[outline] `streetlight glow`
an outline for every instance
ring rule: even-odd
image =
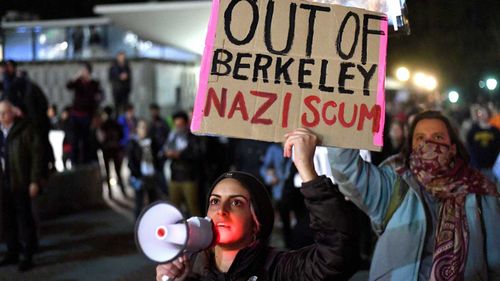
[[[416,73],[413,77],[413,81],[415,85],[419,87],[423,87],[425,85],[426,79],[426,75],[424,73],[418,72],[420,73]]]
[[[396,75],[397,79],[404,82],[409,80],[410,78],[410,71],[405,67],[399,67],[396,72]]]
[[[454,103],[458,102],[459,98],[459,93],[456,91],[450,91],[448,94],[448,98],[451,103]]]
[[[493,78],[490,78],[486,80],[486,87],[491,91],[496,89],[497,85],[497,80]]]
[[[413,83],[418,87],[423,88],[427,90],[432,91],[436,89],[438,84],[437,80],[434,76],[425,74],[426,73],[418,72],[413,77]]]
[[[432,91],[432,90],[436,89],[437,85],[437,80],[432,76],[427,76],[425,79],[424,87],[427,89]]]
[[[431,92],[435,90],[438,86],[438,82],[436,78],[432,75],[422,72],[411,73],[409,69],[403,66],[396,69],[396,79],[402,82],[406,82],[412,79],[412,83],[417,87]]]

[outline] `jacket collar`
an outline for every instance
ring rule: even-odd
[[[267,244],[259,241],[239,251],[227,273],[220,272],[216,269],[214,257],[212,250],[208,250],[198,253],[193,265],[193,273],[196,275],[201,276],[201,280],[224,280],[225,275],[230,277],[229,280],[241,280],[239,279],[247,280],[248,276],[261,275],[264,268],[268,250]]]

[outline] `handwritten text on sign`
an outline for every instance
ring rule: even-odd
[[[387,19],[383,15],[360,9],[302,1],[281,0],[277,1],[229,0],[214,0],[200,79],[200,85],[195,104],[192,129],[195,133],[213,134],[281,142],[285,133],[298,127],[308,127],[322,136],[324,144],[346,147],[378,150],[381,145],[384,110],[384,86],[387,31]]]

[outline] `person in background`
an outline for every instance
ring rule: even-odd
[[[404,151],[404,161],[399,170],[387,165],[381,167],[365,162],[360,158],[357,150],[338,148],[328,148],[332,173],[341,191],[361,209],[368,214],[376,231],[380,235],[374,252],[368,280],[500,280],[500,245],[497,240],[500,235],[500,196],[495,184],[469,165],[467,152],[447,118],[438,111],[426,111],[416,115],[410,128]]]
[[[131,138],[127,148],[128,162],[128,166],[130,170],[130,176],[129,180],[131,185],[135,191],[135,208],[134,213],[136,218],[138,218],[143,208],[144,194],[147,193],[149,201],[151,204],[159,198],[154,177],[155,176],[154,159],[152,151],[152,140],[147,136],[148,130],[146,121],[140,120],[137,125],[137,134]]]
[[[459,130],[459,134],[460,138],[463,143],[467,144],[467,136],[471,129],[473,125],[477,123],[478,122],[477,118],[479,106],[478,104],[472,104],[467,112],[468,113],[464,119],[460,124]]]
[[[239,139],[231,138],[229,143],[231,154],[230,152],[232,169],[235,170],[247,172],[253,175],[261,181],[260,168],[265,154],[269,144],[267,142],[248,139]]]
[[[122,179],[121,172],[125,149],[120,142],[123,137],[123,130],[119,123],[113,118],[113,108],[109,106],[106,106],[102,114],[102,119],[103,121],[100,126],[98,137],[103,154],[103,158],[106,171],[106,183],[108,186],[108,190],[109,198],[112,198],[112,190],[110,180],[110,163],[112,160],[117,179],[117,183],[121,190],[123,196],[127,197],[124,183]]]
[[[26,78],[18,71],[17,66],[17,62],[13,60],[8,60],[2,63],[3,77],[2,85],[3,91],[1,99],[6,99],[8,95],[10,95],[12,88],[25,88],[27,83]],[[17,100],[10,99],[12,103],[16,104]],[[15,107],[14,110],[18,110]]]
[[[118,114],[123,113],[129,103],[129,99],[131,90],[131,86],[132,76],[131,69],[127,60],[125,53],[122,51],[117,54],[115,59],[109,69],[109,78],[111,85],[115,108]]]
[[[389,137],[391,145],[391,148],[390,155],[394,155],[399,153],[402,151],[405,141],[405,123],[401,121],[398,119],[392,119],[390,123],[389,132]]]
[[[491,115],[487,107],[482,106],[478,106],[476,113],[475,123],[473,123],[467,135],[467,147],[469,150],[471,158],[471,165],[481,171],[485,175],[495,182],[500,182],[500,179],[496,179],[493,173],[492,169],[500,151],[500,130],[490,124],[489,121]]]
[[[489,109],[491,113],[491,117],[489,121],[490,125],[494,126],[495,127],[500,130],[500,111],[498,110],[498,106],[494,105],[496,104],[492,102],[489,102],[488,105],[488,109]]]
[[[168,126],[166,122],[162,117],[160,113],[160,108],[157,103],[152,103],[149,108],[150,114],[149,135],[152,141],[152,148],[153,152],[156,175],[155,175],[157,187],[166,195],[168,193],[167,182],[164,173],[164,169],[165,159],[161,153],[162,147],[166,140],[170,132],[170,128]]]
[[[62,150],[62,157],[63,165],[66,170],[71,167],[69,163],[71,159],[72,152],[73,136],[73,131],[72,124],[70,116],[71,112],[71,106],[66,106],[62,111],[60,117],[59,123],[59,127],[64,133],[63,145]]]
[[[127,104],[125,112],[118,117],[117,122],[121,125],[123,132],[123,136],[120,142],[123,147],[127,147],[129,139],[130,139],[132,135],[136,133],[135,130],[136,130],[137,122],[137,118],[135,115],[135,110],[133,105],[131,104]]]
[[[32,206],[32,199],[38,195],[42,178],[42,156],[40,152],[43,148],[38,135],[32,126],[29,120],[15,117],[12,104],[6,100],[1,100],[0,105],[0,177],[2,224],[3,236],[7,245],[7,251],[4,257],[0,262],[0,266],[4,266],[18,263],[18,271],[26,271],[33,267],[33,255],[38,245],[37,231]]]
[[[88,28],[88,32],[89,32],[87,48],[83,50],[86,57],[95,58],[101,58],[107,56],[103,39],[103,35],[104,29],[100,26],[90,25]]]
[[[48,101],[46,95],[40,87],[30,79],[28,73],[17,69],[17,64],[14,60],[9,60],[5,63],[4,90],[2,97],[12,103],[14,112],[17,117],[29,119],[38,135],[43,147],[42,151],[43,173],[44,182],[46,182],[51,172],[55,170],[55,160],[53,150],[49,140],[49,132],[51,128],[51,124],[47,115],[48,105]]]
[[[156,281],[162,281],[167,277],[175,281],[194,280],[262,280],[275,281],[279,280],[302,281],[337,281],[348,280],[356,270],[358,261],[352,211],[354,206],[346,201],[335,185],[325,176],[320,177],[316,174],[313,163],[314,148],[319,142],[315,136],[303,134],[298,130],[285,136],[285,157],[291,157],[293,146],[294,154],[294,162],[304,182],[301,189],[310,215],[310,226],[315,238],[314,244],[294,251],[277,250],[268,246],[274,222],[274,212],[269,194],[265,186],[253,176],[247,173],[236,171],[224,173],[215,181],[209,193],[207,215],[212,219],[218,239],[212,247],[189,258],[185,255],[169,263],[158,265],[156,269]]]
[[[199,149],[195,136],[191,134],[188,125],[188,116],[184,111],[180,111],[173,114],[174,128],[170,133],[166,142],[163,148],[163,152],[164,156],[171,160],[171,180],[169,184],[169,194],[171,202],[176,206],[180,208],[184,202],[187,206],[189,214],[193,216],[200,216],[198,187],[197,182],[197,173],[196,164],[199,154]]]
[[[74,59],[78,59],[82,57],[83,53],[82,54],[84,42],[84,32],[82,27],[81,26],[77,26],[71,29],[71,36],[73,44],[72,45],[72,54]]]
[[[96,157],[92,155],[91,140],[91,123],[94,116],[103,97],[102,89],[101,89],[99,81],[93,79],[91,75],[92,73],[92,64],[85,62],[75,78],[67,83],[67,88],[74,91],[74,95],[71,116],[73,131],[72,156],[71,159],[72,165],[84,164],[90,162]]]
[[[309,233],[309,225],[307,209],[304,202],[304,198],[299,189],[294,186],[294,177],[297,171],[291,159],[283,157],[283,149],[281,144],[272,143],[267,150],[260,171],[261,176],[266,184],[271,187],[271,193],[283,225],[283,236],[286,248],[291,249],[297,249],[312,243],[312,237],[305,235],[296,235],[299,233]],[[292,227],[291,217],[292,212],[296,220],[296,226]],[[303,228],[302,231],[298,231],[298,228]]]
[[[47,117],[49,118],[50,124],[50,128],[51,130],[55,130],[59,129],[59,120],[58,116],[57,107],[55,104],[53,104],[49,106],[47,110]]]

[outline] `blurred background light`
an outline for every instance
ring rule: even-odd
[[[426,76],[424,73],[418,72],[413,77],[413,82],[416,86],[421,87],[425,86]]]
[[[459,93],[456,91],[450,91],[448,94],[448,98],[451,103],[457,103],[459,99]]]
[[[486,80],[486,87],[490,90],[495,90],[497,86],[497,80],[493,78],[490,78]]]
[[[431,76],[426,76],[425,78],[424,87],[429,90],[435,90],[437,86],[437,81],[435,77]]]
[[[47,37],[45,34],[41,34],[39,37],[39,43],[42,45],[46,43]]]
[[[396,72],[396,78],[399,80],[404,82],[409,80],[410,78],[410,71],[405,67],[399,67]]]

